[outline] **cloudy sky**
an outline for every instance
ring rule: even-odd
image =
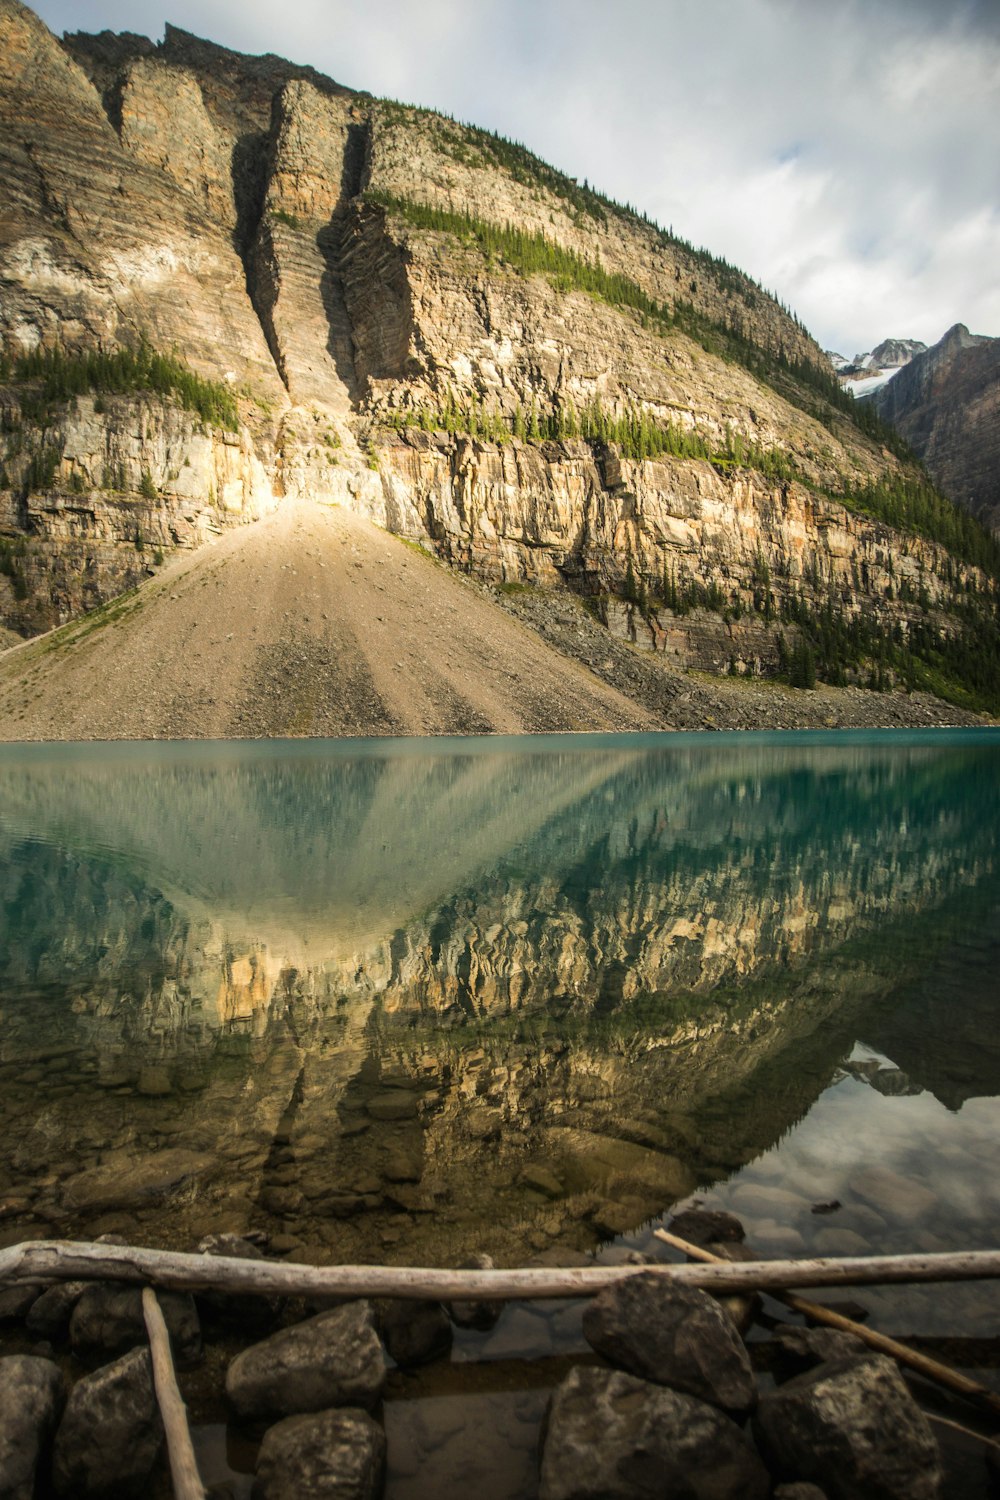
[[[957,320],[979,333],[1000,335],[1000,0],[616,0],[312,0],[38,0],[34,7],[53,30],[130,29],[160,39],[165,20],[242,51],[270,51],[313,65],[346,85],[439,109],[523,141],[542,157],[742,267],[796,311],[823,345],[850,356],[890,336],[935,341]]]

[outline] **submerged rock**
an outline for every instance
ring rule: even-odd
[[[82,1496],[141,1496],[157,1458],[163,1438],[162,1426],[153,1388],[151,1357],[147,1349],[137,1349],[79,1381],[72,1391],[56,1437],[53,1462],[53,1478],[57,1493],[75,1500]]]
[[[372,1406],[380,1396],[385,1378],[385,1362],[369,1302],[359,1301],[320,1314],[300,1324],[282,1330],[238,1355],[230,1364],[226,1379],[226,1392],[238,1414],[248,1417],[309,1413],[340,1405]]]
[[[384,1432],[363,1410],[349,1408],[289,1417],[269,1429],[261,1443],[253,1492],[254,1500],[303,1500],[309,1496],[327,1496],[334,1500],[377,1500],[384,1487],[386,1444]]]
[[[850,1184],[852,1192],[877,1211],[903,1222],[910,1223],[925,1219],[938,1208],[938,1198],[920,1182],[881,1166],[871,1166],[853,1175]]]
[[[699,1290],[683,1286],[654,1273],[640,1273],[603,1290],[583,1311],[583,1334],[596,1351],[632,1373],[682,1391],[729,1411],[746,1413],[756,1402],[756,1387],[748,1354],[730,1317],[716,1300]]]
[[[577,1366],[556,1390],[551,1401],[541,1467],[540,1500],[763,1500],[770,1494],[770,1479],[750,1441],[735,1423],[707,1403],[620,1372]]]
[[[178,1148],[171,1148],[137,1157],[124,1151],[115,1153],[100,1165],[69,1178],[61,1185],[65,1207],[93,1212],[105,1209],[134,1207],[163,1196],[188,1179],[209,1174],[217,1166],[212,1155]]]
[[[381,1310],[382,1337],[388,1352],[398,1366],[411,1366],[428,1362],[449,1352],[452,1341],[452,1327],[446,1311],[440,1303],[428,1300],[392,1299],[384,1303]]]
[[[503,1313],[504,1304],[498,1301],[480,1300],[457,1300],[446,1304],[446,1309],[452,1321],[456,1326],[484,1331],[494,1327]],[[458,1269],[481,1270],[494,1270],[494,1262],[492,1257],[484,1253],[475,1253],[460,1263]]]
[[[35,1488],[35,1477],[41,1451],[55,1423],[65,1396],[63,1377],[56,1365],[48,1360],[25,1355],[0,1358],[0,1495],[6,1500],[32,1500]]]
[[[776,1472],[788,1479],[820,1482],[830,1500],[940,1500],[942,1476],[940,1450],[926,1419],[910,1394],[895,1364],[885,1356],[868,1354],[822,1364],[762,1397],[753,1422],[759,1443]]]
[[[725,1242],[742,1242],[745,1238],[745,1230],[740,1218],[721,1210],[689,1209],[677,1215],[668,1223],[668,1231],[673,1234],[703,1248]]]

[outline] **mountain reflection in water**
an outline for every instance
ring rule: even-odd
[[[477,1247],[509,1261],[552,1247],[588,1249],[767,1154],[835,1088],[911,1105],[927,1089],[947,1111],[1000,1094],[995,983],[1000,742],[987,732],[923,736],[614,737],[599,740],[10,748],[0,756],[0,1072],[6,1128],[0,1148],[4,1240],[118,1228],[147,1242],[188,1246],[208,1230],[261,1227],[309,1259],[446,1262]]]

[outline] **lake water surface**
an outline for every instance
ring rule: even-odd
[[[210,1230],[262,1230],[276,1252],[311,1260],[449,1264],[477,1249],[504,1263],[652,1249],[651,1230],[694,1197],[738,1211],[762,1255],[995,1247],[1000,1227],[1000,735],[990,731],[907,733],[2,747],[0,761],[0,1242],[120,1232],[134,1242],[190,1248]],[[493,1334],[461,1334],[452,1353],[452,1388],[409,1389],[387,1407],[395,1498],[437,1493],[531,1494],[544,1378],[487,1379],[480,1367],[558,1357],[580,1346],[578,1308],[510,1308]],[[998,1297],[990,1285],[864,1292],[873,1321],[898,1334],[996,1336]],[[504,1456],[490,1450],[479,1401]]]

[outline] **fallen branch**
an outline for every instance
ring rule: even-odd
[[[980,1279],[1000,1276],[1000,1250],[941,1254],[679,1265],[471,1270],[429,1269],[389,1266],[315,1266],[71,1241],[33,1241],[0,1251],[0,1285],[35,1280],[111,1280],[155,1284],[168,1289],[273,1295],[309,1295],[447,1300],[480,1300],[588,1297],[639,1272],[658,1274],[721,1294],[802,1287]]]
[[[875,1330],[870,1329],[825,1306],[772,1288],[769,1294],[810,1321],[820,1323],[851,1334],[878,1351],[886,1354],[924,1376],[987,1408],[995,1415],[1000,1415],[1000,1397],[986,1387],[955,1370]],[[662,1229],[654,1231],[654,1237],[703,1263],[718,1265],[731,1264],[721,1257]],[[890,1260],[903,1257],[885,1257]]]
[[[164,1428],[174,1491],[175,1500],[205,1500],[205,1491],[198,1472],[184,1404],[177,1383],[172,1359],[168,1332],[155,1292],[147,1286],[142,1293],[143,1312],[150,1343],[155,1390]]]
[[[1000,1441],[985,1434],[968,1427],[952,1419],[931,1411],[925,1411],[925,1416],[932,1422],[942,1426],[982,1445],[993,1454],[995,1462],[1000,1462]]]

